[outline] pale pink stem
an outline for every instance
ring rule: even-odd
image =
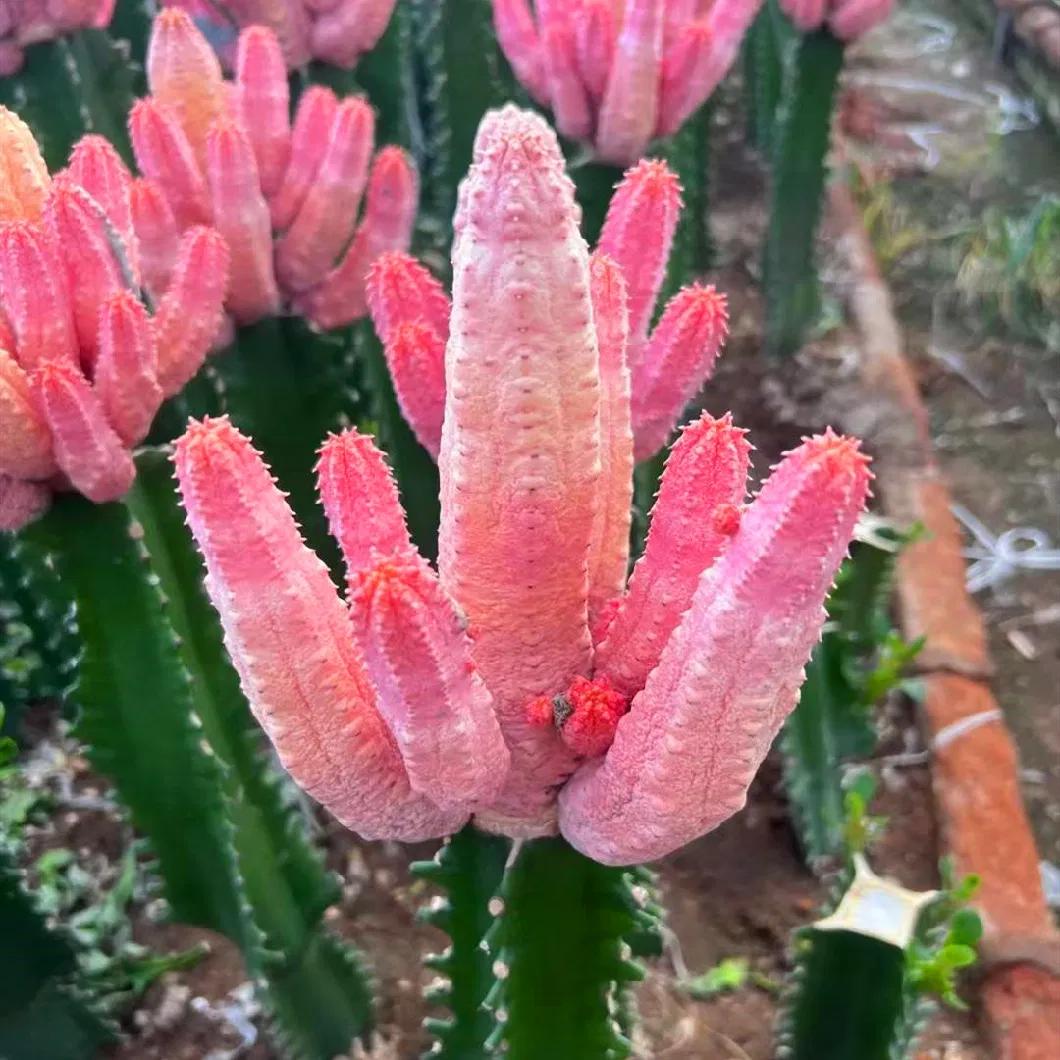
[[[328,88],[314,85],[309,87],[301,97],[295,116],[290,149],[290,162],[284,174],[280,189],[269,200],[273,226],[276,231],[285,231],[294,220],[317,174],[329,144],[329,137],[338,104],[335,94]]]
[[[385,32],[397,0],[337,0],[337,2],[318,14],[312,24],[312,49],[314,57],[347,69],[352,69],[363,55],[373,49]]]
[[[611,260],[597,251],[590,259],[590,289],[599,353],[600,389],[600,454],[601,470],[589,556],[589,624],[594,629],[607,605],[621,596],[625,584],[628,560],[633,486],[633,441],[630,419],[630,376],[626,362],[628,335],[627,290],[620,268]]]
[[[0,475],[31,479],[44,479],[55,473],[57,469],[49,430],[37,406],[27,374],[8,351],[0,346],[0,441]]]
[[[374,327],[381,340],[386,342],[397,327],[406,323],[421,323],[433,330],[444,343],[449,335],[450,301],[439,282],[422,263],[407,253],[396,251],[383,254],[374,262],[367,276],[367,299]]]
[[[6,107],[0,106],[0,221],[36,221],[40,219],[50,183],[50,176],[33,133],[23,120]]]
[[[154,300],[160,298],[169,284],[180,241],[180,234],[172,211],[160,187],[152,181],[144,179],[133,180],[131,191],[131,207],[136,239],[139,249],[143,284]]]
[[[606,759],[585,765],[560,793],[560,822],[564,836],[581,852],[605,864],[630,864],[659,858],[718,826],[743,806],[749,785],[785,717],[795,706],[805,667],[826,617],[822,607],[867,496],[870,475],[856,442],[829,434],[809,440],[785,459],[748,510],[729,548],[701,579],[691,605],[665,647],[657,667],[619,725]]]
[[[643,155],[654,133],[657,121],[659,88],[663,52],[664,0],[627,0],[623,25],[618,38],[609,81],[600,114],[595,144],[597,153],[602,160],[617,165],[630,165]]]
[[[616,29],[613,18],[611,0],[586,0],[573,16],[578,63],[581,79],[591,98],[594,111],[598,109],[604,97],[614,56]]]
[[[388,366],[402,414],[420,443],[437,462],[439,456],[445,405],[445,343],[432,328],[417,322],[401,324],[393,330],[384,348]]]
[[[67,363],[52,361],[40,366],[31,376],[37,403],[51,431],[56,462],[74,488],[96,503],[105,503],[117,500],[127,492],[135,476],[135,466],[121,439],[108,421],[101,400],[78,369]]]
[[[108,420],[126,446],[134,446],[145,438],[164,396],[157,380],[157,349],[150,319],[142,303],[131,291],[122,291],[110,297],[100,308],[99,325],[99,356],[95,366],[94,387],[99,396]]]
[[[617,690],[629,698],[641,691],[670,636],[690,604],[701,574],[715,562],[738,528],[746,487],[750,446],[728,416],[718,422],[706,414],[683,430],[668,455],[653,511],[645,551],[634,567],[627,592],[594,658],[595,674],[608,679]]]
[[[253,26],[241,32],[238,44],[236,74],[236,96],[238,113],[253,146],[262,192],[267,200],[279,191],[290,159],[291,149],[291,127],[289,113],[289,90],[286,66],[276,36],[263,27]]]
[[[664,57],[659,112],[656,136],[663,137],[672,136],[707,98],[724,72],[715,78],[716,64],[713,49],[714,41],[708,25],[704,21],[685,26],[668,48]]]
[[[517,78],[535,100],[543,106],[549,106],[553,100],[546,73],[543,49],[527,0],[493,0],[494,23],[500,45]]]
[[[469,620],[475,660],[491,692],[513,761],[506,790],[483,822],[511,833],[542,834],[554,828],[553,787],[571,771],[574,760],[554,732],[531,726],[524,714],[528,700],[561,692],[589,665],[590,643],[587,621],[587,564],[598,475],[599,417],[598,351],[592,324],[587,249],[578,232],[578,212],[555,134],[540,117],[511,106],[485,115],[476,140],[474,161],[464,184],[455,230],[453,306],[446,360],[447,393],[440,459],[441,497],[440,569],[444,586]]]
[[[542,50],[545,68],[550,84],[553,116],[558,131],[567,138],[577,140],[588,138],[593,131],[594,119],[588,91],[581,79],[574,30],[567,23],[542,26]]]
[[[292,514],[258,454],[225,419],[193,423],[176,445],[177,478],[190,527],[207,565],[207,588],[221,617],[226,644],[251,707],[291,776],[345,825],[366,839],[421,840],[449,833],[462,825],[467,812],[445,812],[412,791],[395,742],[377,708],[375,693],[356,642],[350,617],[322,562],[304,544]]]

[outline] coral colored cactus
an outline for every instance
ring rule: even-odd
[[[781,7],[799,30],[805,33],[827,26],[841,41],[852,42],[890,17],[894,7],[894,0],[780,0]]]
[[[236,38],[240,30],[254,26],[266,27],[274,33],[280,44],[286,65],[292,69],[304,66],[312,59],[327,62],[351,71],[362,56],[373,49],[385,31],[395,8],[396,0],[314,0],[308,4],[300,0],[281,0],[274,2],[259,0],[240,0],[227,3],[222,10],[208,0],[165,0],[165,6],[183,9],[190,15],[227,66],[235,65]]]
[[[536,0],[536,20],[527,0],[493,0],[494,20],[500,43],[516,74],[537,102],[552,109],[558,129],[566,137],[590,142],[601,160],[617,165],[629,165],[642,156],[653,138],[673,135],[713,91],[735,61],[742,38],[763,0],[546,0]]]
[[[0,529],[16,529],[45,510],[51,491],[74,488],[95,502],[112,501],[125,494],[136,472],[128,449],[143,440],[163,399],[179,390],[200,367],[224,322],[220,293],[226,281],[229,255],[222,237],[207,227],[190,227],[173,247],[174,260],[168,282],[160,289],[153,319],[139,297],[141,254],[133,228],[132,177],[110,144],[98,136],[86,136],[74,147],[67,170],[51,179],[30,131],[14,114],[0,107],[0,157],[4,168],[0,210]]]
[[[727,300],[711,286],[694,284],[679,291],[664,308],[656,328],[649,333],[681,209],[681,184],[664,161],[645,160],[630,168],[614,193],[594,259],[592,301],[599,337],[604,398],[602,406],[602,430],[617,437],[633,429],[635,459],[647,459],[663,446],[686,406],[709,377],[728,329]],[[445,397],[444,348],[449,335],[450,301],[425,267],[404,252],[382,254],[368,272],[366,301],[385,350],[401,409],[423,446],[437,459],[440,448]],[[629,498],[622,490],[629,484],[629,467],[610,468],[603,469],[618,491],[614,507],[619,516],[610,524],[609,539],[628,536]]]
[[[141,192],[134,201],[134,220],[143,243],[150,248],[151,276],[167,276],[166,246],[172,247],[173,231],[208,222],[223,235],[231,251],[230,281],[224,304],[236,323],[247,324],[280,312],[286,304],[322,329],[345,325],[366,315],[365,275],[373,260],[385,251],[408,247],[417,204],[417,178],[409,157],[397,147],[387,147],[374,156],[374,114],[363,98],[338,99],[328,88],[313,87],[304,92],[291,125],[286,68],[279,40],[272,30],[256,25],[238,36],[235,83],[225,82],[219,61],[186,10],[170,7],[155,19],[146,67],[151,94],[133,107],[128,124],[139,169],[163,192],[160,202]]]
[[[194,424],[177,445],[177,475],[191,527],[210,571],[208,583],[248,697],[292,776],[351,827],[367,836],[411,838],[445,834],[473,815],[481,826],[521,838],[560,832],[584,854],[613,865],[660,857],[717,825],[742,805],[747,786],[798,694],[804,666],[821,631],[825,598],[866,498],[871,475],[855,441],[828,433],[807,440],[781,462],[753,502],[743,508],[749,446],[732,422],[704,416],[683,431],[664,470],[647,548],[625,589],[626,544],[600,530],[628,501],[631,464],[622,280],[612,262],[589,256],[556,137],[541,118],[509,106],[483,119],[455,225],[453,310],[447,321],[438,289],[414,269],[379,266],[369,295],[385,336],[413,323],[438,337],[447,329],[445,412],[440,449],[442,516],[438,573],[411,549],[393,478],[372,441],[351,431],[325,443],[318,471],[321,499],[346,558],[351,590],[347,607],[301,538],[293,517],[252,445],[224,419]]]
[[[24,49],[31,45],[51,40],[87,28],[104,28],[111,22],[116,0],[7,0],[0,3],[0,77],[12,76],[22,68]]]

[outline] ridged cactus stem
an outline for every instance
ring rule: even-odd
[[[483,1003],[494,984],[493,959],[482,943],[494,920],[488,904],[500,885],[509,849],[507,838],[486,834],[470,824],[444,843],[433,860],[412,864],[413,874],[438,886],[444,893],[432,899],[421,912],[422,919],[446,932],[451,942],[444,952],[427,957],[427,963],[440,977],[428,990],[427,1002],[447,1008],[450,1016],[429,1018],[425,1025],[437,1040],[430,1055],[437,1060],[485,1060],[489,1055],[486,1045],[495,1023]]]
[[[488,1000],[497,1023],[492,1044],[506,1047],[505,1055],[513,1060],[539,1060],[543,1057],[576,1057],[580,1060],[609,1060],[630,1055],[631,1045],[619,1029],[624,989],[642,977],[642,968],[632,960],[628,939],[648,917],[636,900],[627,871],[603,866],[576,852],[561,838],[530,840],[513,852],[500,891],[490,906],[498,920],[487,937],[497,984]]]
[[[798,47],[791,83],[783,101],[778,123],[771,187],[771,205],[764,264],[764,281],[767,305],[767,351],[776,357],[795,354],[818,309],[818,288],[814,249],[825,184],[832,117],[844,53],[844,44],[825,28],[804,35]]]
[[[633,518],[631,529],[631,558],[635,560],[643,552],[650,522],[650,515],[658,490],[668,450],[664,448],[653,456],[637,465],[634,474]]]
[[[370,415],[381,447],[386,451],[397,481],[413,542],[425,558],[434,559],[437,555],[438,528],[440,516],[438,468],[428,452],[422,447],[401,413],[381,345],[370,324],[357,325],[354,339],[366,387],[371,394]]]
[[[775,0],[768,0],[759,12],[743,42],[743,62],[745,105],[748,128],[748,139],[762,154],[767,161],[770,157],[773,149],[777,112],[783,89],[783,56],[785,43],[791,38],[791,31]]]

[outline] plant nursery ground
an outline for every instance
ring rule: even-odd
[[[956,498],[996,536],[1013,527],[1037,528],[1060,545],[1060,353],[974,281],[977,255],[989,257],[980,231],[987,202],[1019,218],[1050,192],[1060,194],[1060,148],[950,0],[917,0],[864,42],[849,70],[843,114],[844,156],[857,173],[858,196],[906,333],[907,349],[929,406],[934,442]],[[803,864],[790,824],[777,762],[762,769],[743,813],[659,866],[669,925],[667,953],[651,964],[638,997],[645,1022],[636,1055],[669,1060],[768,1060],[790,932],[814,918],[826,888]],[[737,422],[750,429],[759,474],[803,434],[828,422],[828,394],[853,340],[844,327],[837,297],[834,323],[796,363],[777,371],[760,357],[761,306],[755,287],[763,214],[762,175],[744,146],[740,119],[723,105],[719,110],[713,219],[719,266],[712,279],[731,296],[732,337],[703,402],[714,414],[732,409]],[[997,671],[996,690],[1022,753],[1024,790],[1044,859],[1060,863],[1060,571],[998,570],[977,598],[985,612]],[[150,896],[135,891],[129,899],[135,940],[163,953],[206,943],[209,951],[192,967],[163,975],[123,1017],[128,1038],[105,1055],[113,1060],[274,1060],[234,946],[200,931],[158,923]],[[363,844],[321,818],[330,866],[345,878],[344,899],[327,913],[333,927],[367,953],[379,984],[380,1057],[411,1060],[423,1050],[422,957],[446,941],[414,917],[427,892],[406,871],[411,852],[392,844]],[[39,713],[31,722],[20,805],[5,791],[4,811],[25,814],[29,862],[49,850],[69,850],[86,875],[84,903],[114,884],[130,837],[114,804],[54,719]],[[912,703],[896,700],[883,711],[875,767],[883,782],[877,811],[890,820],[873,860],[877,870],[919,890],[936,885],[938,848],[928,772]],[[973,1012],[937,1016],[924,1042],[924,1056],[942,1060],[984,1060]],[[744,985],[705,1000],[689,997],[680,984],[733,957],[748,960]]]

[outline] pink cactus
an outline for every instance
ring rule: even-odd
[[[88,135],[75,146],[67,170],[51,179],[30,130],[14,114],[0,107],[0,165],[6,167],[0,199],[0,495],[0,529],[13,529],[42,513],[55,490],[76,489],[95,502],[114,501],[127,491],[136,472],[128,450],[144,438],[163,399],[179,390],[200,367],[223,324],[221,293],[227,277],[228,253],[223,239],[212,229],[192,226],[174,246],[172,277],[158,288],[157,310],[153,319],[139,298],[141,253],[133,230],[132,177],[108,141]]]
[[[239,34],[234,84],[226,82],[216,56],[186,10],[172,6],[156,17],[146,65],[152,95],[134,105],[129,121],[132,143],[141,172],[163,193],[159,202],[140,192],[134,200],[133,219],[150,258],[150,283],[169,274],[173,232],[207,222],[223,235],[231,250],[231,270],[225,305],[235,322],[244,325],[280,312],[287,304],[320,328],[340,327],[366,315],[365,275],[373,260],[383,252],[408,247],[418,199],[416,175],[409,157],[398,148],[386,148],[373,158],[374,114],[363,98],[338,99],[327,88],[313,87],[303,95],[292,125],[289,114],[289,89],[280,42],[273,30],[256,25]]]
[[[600,341],[605,399],[602,409],[606,431],[626,432],[632,426],[635,459],[642,461],[661,449],[687,405],[709,377],[727,331],[727,302],[713,287],[694,284],[679,291],[665,307],[656,328],[649,333],[681,209],[681,185],[664,161],[645,160],[630,169],[614,193],[597,250],[593,304]],[[425,267],[407,254],[398,252],[381,255],[367,275],[367,300],[376,330],[382,340],[401,409],[424,447],[437,459],[440,450],[445,396],[444,348],[449,336],[449,304],[444,292]],[[629,500],[615,500],[615,511],[622,513],[607,533],[621,539],[628,528]],[[629,485],[623,468],[612,481],[625,485]]]
[[[413,838],[444,834],[474,815],[479,825],[520,838],[560,832],[581,851],[610,865],[657,858],[716,826],[741,806],[747,786],[796,698],[803,668],[823,625],[822,605],[867,494],[870,474],[856,442],[825,432],[788,455],[744,511],[749,445],[730,421],[705,415],[684,430],[666,465],[645,554],[625,588],[631,456],[625,281],[613,260],[587,252],[557,139],[541,118],[508,106],[485,116],[457,216],[452,314],[429,276],[394,257],[379,262],[368,291],[377,322],[386,340],[412,326],[447,342],[445,411],[440,448],[442,519],[438,573],[412,549],[391,472],[370,439],[351,431],[324,443],[319,468],[319,493],[350,573],[347,607],[305,544],[283,499],[251,445],[224,419],[194,424],[177,446],[177,474],[189,521],[209,570],[208,585],[251,704],[292,775],[349,826],[365,835]]]
[[[25,47],[58,38],[85,28],[104,28],[110,23],[116,0],[0,0],[0,77],[12,76],[22,68]]]
[[[397,0],[242,0],[227,0],[222,10],[210,0],[164,0],[165,6],[183,9],[192,17],[227,67],[233,67],[236,60],[236,36],[240,30],[254,26],[269,28],[280,43],[286,66],[291,69],[305,66],[312,58],[352,70],[364,54],[373,49],[387,28]]]
[[[806,33],[826,26],[843,42],[852,42],[889,18],[894,8],[894,0],[780,0],[781,7],[800,31]]]
[[[603,161],[627,167],[642,156],[653,138],[673,135],[710,95],[736,60],[741,39],[760,8],[763,0],[554,0],[535,2],[536,21],[528,0],[492,0],[498,40],[519,79],[538,103],[551,107],[559,130],[566,137],[589,142]],[[848,0],[853,6],[880,0]]]

